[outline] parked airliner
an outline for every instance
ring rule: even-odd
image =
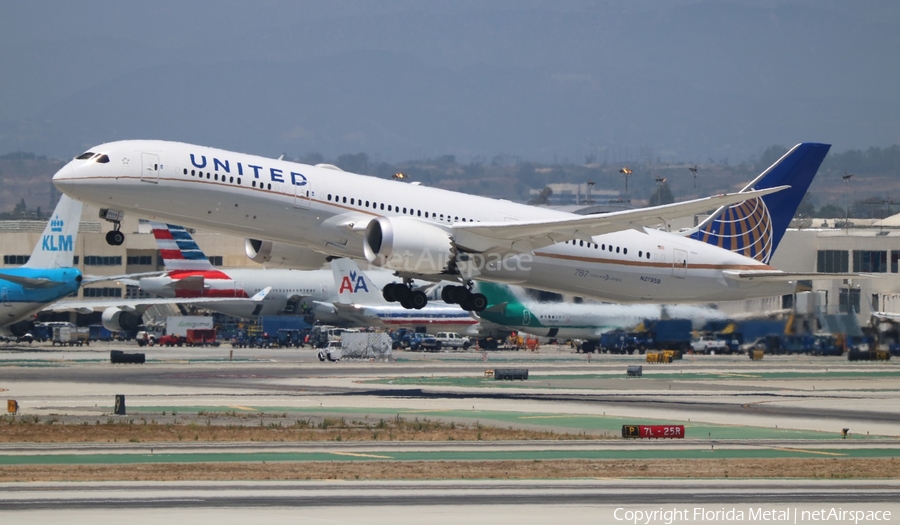
[[[794,280],[818,276],[812,273],[784,273],[767,264],[830,146],[816,143],[798,144],[741,191],[673,204],[587,216],[345,172],[330,165],[311,166],[182,143],[150,140],[131,140],[101,144],[75,158],[54,175],[53,182],[64,193],[102,208],[102,216],[115,224],[108,241],[118,244],[125,240],[117,225],[125,213],[303,247],[328,255],[363,259],[396,272],[405,281],[385,290],[385,297],[398,300],[406,307],[421,307],[427,300],[423,292],[412,288],[412,277],[455,280],[463,286],[445,287],[442,298],[479,312],[488,305],[484,295],[470,292],[475,279],[510,283],[615,302],[674,302],[727,300],[792,293]],[[669,219],[718,210],[693,232],[672,233],[651,228]]]
[[[32,328],[31,316],[49,304],[78,291],[83,279],[81,272],[73,266],[74,252],[83,204],[62,195],[28,261],[22,267],[0,269],[0,326],[13,335],[21,336]]]
[[[581,349],[585,352],[593,352],[603,332],[632,328],[648,319],[660,319],[667,317],[689,319],[698,327],[711,320],[727,318],[722,312],[706,306],[690,304],[678,305],[643,304],[603,304],[556,302],[541,302],[529,299],[521,288],[509,285],[483,282],[477,282],[476,289],[488,298],[488,307],[476,315],[483,320],[517,331],[544,337],[563,339],[584,339]]]
[[[444,331],[465,331],[479,322],[469,313],[454,306],[439,302],[431,303],[419,309],[408,309],[384,300],[379,289],[353,260],[345,258],[331,260],[331,265],[338,294],[338,300],[333,304],[336,314],[345,319],[353,319],[358,326],[375,326],[385,328],[396,328],[405,327],[432,334]]]

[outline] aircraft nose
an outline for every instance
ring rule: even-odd
[[[55,187],[64,193],[67,188],[71,188],[74,184],[75,178],[75,172],[71,162],[64,166],[53,176],[52,181]]]

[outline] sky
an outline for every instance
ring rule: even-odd
[[[452,155],[463,161],[503,157],[541,162],[597,160],[616,163],[641,159],[694,162],[750,160],[771,145],[789,146],[802,141],[829,142],[837,152],[900,144],[900,3],[888,1],[656,0],[606,2],[515,0],[479,1],[175,1],[131,2],[90,0],[78,1],[0,2],[0,153],[23,150],[65,159],[106,141],[142,138],[176,140],[265,155],[321,153],[328,158],[365,151],[372,158],[393,161]]]

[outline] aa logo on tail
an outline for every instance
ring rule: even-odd
[[[339,294],[343,294],[345,291],[351,293],[356,293],[361,290],[367,293],[369,292],[365,280],[364,276],[355,272],[350,272],[348,277],[347,275],[343,276],[339,290]]]

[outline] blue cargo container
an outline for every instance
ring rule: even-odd
[[[310,325],[300,316],[292,316],[287,315],[283,316],[263,316],[259,318],[258,323],[264,333],[268,334],[272,337],[276,337],[279,330],[306,330],[310,329]]]
[[[112,341],[114,337],[114,334],[104,326],[100,324],[95,325],[89,325],[89,340],[94,341]]]

